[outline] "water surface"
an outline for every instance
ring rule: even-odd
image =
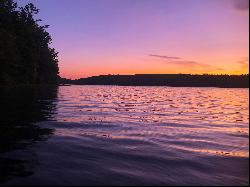
[[[57,88],[28,88],[4,89],[1,93],[1,105],[5,108],[0,123],[0,185],[124,185],[249,185],[249,104],[249,89],[201,88],[147,87],[105,86],[61,86]]]

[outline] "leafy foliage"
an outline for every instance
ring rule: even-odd
[[[41,26],[38,23],[40,20],[34,20],[34,15],[38,14],[39,10],[31,3],[23,7],[18,8],[16,3],[11,0],[0,0],[0,84],[25,84],[48,83],[56,83],[59,71],[58,65],[57,52],[49,46],[51,44],[52,40],[49,33],[45,30],[49,25]]]

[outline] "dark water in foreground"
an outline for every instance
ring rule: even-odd
[[[94,86],[62,86],[58,88],[23,88],[1,89],[0,96],[1,113],[0,126],[0,185],[249,185],[249,178],[249,104],[249,89],[194,88],[144,87]]]

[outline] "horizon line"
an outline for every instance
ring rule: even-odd
[[[200,74],[196,73],[198,74],[186,73],[176,73],[170,74],[172,73],[164,74],[158,74],[156,73],[150,74],[144,73],[146,74],[141,73],[139,74],[102,74],[85,77],[72,79],[72,78],[61,77],[59,74],[59,76],[60,78],[65,79],[74,80],[85,79],[93,77],[106,76],[128,76],[145,75],[201,75],[206,76],[204,75],[215,76],[224,76],[222,75],[227,76],[244,76],[249,75],[249,73],[235,74],[212,74],[206,73]]]

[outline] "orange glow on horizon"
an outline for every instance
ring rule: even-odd
[[[215,66],[208,65],[204,63],[204,65],[189,66],[189,65],[164,64],[164,61],[161,62],[157,61],[153,62],[149,60],[143,60],[139,62],[133,62],[133,60],[129,60],[131,61],[121,63],[119,66],[114,64],[101,65],[90,67],[92,66],[85,66],[84,63],[80,64],[76,66],[71,66],[70,64],[64,63],[60,64],[60,76],[66,78],[73,79],[84,78],[92,76],[105,75],[111,74],[115,75],[119,74],[120,75],[149,74],[225,74],[234,75],[249,74],[249,64],[248,60],[243,63],[231,62],[233,63],[221,63],[219,67]]]
[[[79,71],[76,72],[76,70],[74,73],[65,71],[62,73],[60,73],[60,76],[64,78],[74,79],[85,78],[93,76],[104,75],[125,75],[144,74],[213,74],[217,75],[221,74],[236,75],[249,74],[249,71],[240,71],[222,72],[200,72],[182,72],[174,71],[176,72],[158,71],[125,71],[113,72],[106,70],[108,71],[83,71],[79,70]]]

